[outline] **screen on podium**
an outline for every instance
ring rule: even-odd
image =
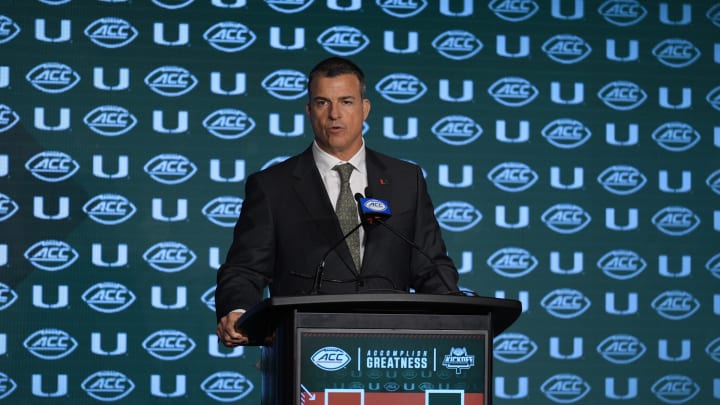
[[[447,331],[396,329],[352,329],[298,328],[297,353],[299,357],[296,384],[297,404],[338,405],[485,405],[488,370],[488,331]]]

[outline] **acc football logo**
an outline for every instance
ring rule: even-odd
[[[213,135],[222,139],[238,139],[250,133],[255,127],[255,121],[244,112],[240,110],[229,108],[214,111],[203,120],[203,126]]]
[[[459,232],[467,230],[473,227],[481,221],[482,217],[482,213],[472,205],[466,202],[458,201],[449,201],[444,203],[435,209],[435,215],[441,227],[446,230],[454,232]]]
[[[0,104],[0,133],[5,132],[12,128],[16,124],[20,121],[19,116],[8,106],[4,104]]]
[[[667,39],[661,42],[653,48],[652,53],[662,64],[674,68],[682,68],[690,65],[696,61],[701,55],[701,51],[689,41],[677,38]]]
[[[351,362],[351,357],[348,353],[341,349],[336,347],[329,347],[331,346],[318,349],[310,358],[311,362],[319,368],[326,371],[335,371],[343,368]]]
[[[78,345],[77,341],[67,333],[61,330],[55,329],[43,329],[37,331],[25,339],[23,345],[30,353],[39,358],[46,360],[54,360],[66,357],[76,349]]]
[[[193,89],[197,85],[198,81],[196,77],[186,69],[178,66],[163,66],[154,70],[144,78],[144,82],[151,90],[160,95],[168,97],[172,97],[184,95]]]
[[[549,228],[558,233],[565,234],[572,234],[578,232],[586,227],[591,221],[591,217],[582,207],[572,204],[556,204],[543,213],[541,219]]]
[[[201,301],[213,312],[215,312],[215,292],[216,288],[217,287],[213,286],[206,290],[201,297]]]
[[[618,249],[609,252],[604,255],[598,260],[597,265],[607,276],[619,280],[624,280],[631,279],[639,275],[647,266],[646,261],[636,253],[629,250]]]
[[[668,235],[675,236],[681,236],[689,233],[696,229],[700,223],[700,219],[694,212],[687,208],[678,206],[668,206],[657,212],[652,218],[652,223],[662,232]]]
[[[122,195],[108,193],[98,195],[89,200],[82,208],[85,213],[95,222],[106,225],[116,225],[124,222],[134,215],[137,210],[134,204]]]
[[[720,27],[720,4],[716,4],[713,6],[707,11],[706,16],[712,23],[718,27]]]
[[[69,90],[75,86],[80,80],[79,74],[65,64],[54,62],[48,62],[36,66],[26,75],[26,79],[37,89],[43,92],[53,94],[61,93]]]
[[[605,20],[614,25],[624,27],[630,26],[636,24],[644,18],[647,14],[647,10],[636,0],[608,0],[599,7],[598,12]]]
[[[264,89],[270,94],[278,99],[287,100],[295,100],[307,94],[307,78],[303,73],[296,70],[288,69],[281,69],[274,72],[265,77],[261,84]]]
[[[592,49],[586,41],[580,37],[568,34],[559,34],[547,40],[542,46],[542,50],[554,61],[564,64],[572,64],[580,62],[584,59],[591,53]]]
[[[626,111],[634,109],[641,105],[647,98],[647,94],[644,90],[634,83],[627,81],[614,81],[606,85],[598,92],[598,96],[605,105],[615,110],[622,111]]]
[[[197,171],[196,165],[184,156],[176,154],[162,154],[155,157],[146,163],[143,170],[153,179],[161,183],[170,185],[182,183],[186,181],[194,175]]]
[[[168,9],[178,9],[183,8],[192,3],[195,0],[152,0],[154,4],[160,7]]]
[[[525,335],[517,333],[504,333],[494,339],[493,348],[493,357],[507,363],[519,363],[528,359],[536,352],[538,348],[537,344]]]
[[[94,132],[106,136],[117,136],[125,134],[133,128],[137,123],[137,118],[126,109],[122,107],[114,105],[104,105],[96,108],[91,111],[84,117],[83,122]]]
[[[25,163],[25,167],[34,177],[47,182],[59,182],[67,179],[73,176],[79,169],[79,164],[69,155],[65,153],[57,151],[45,151],[37,154],[32,157]],[[2,218],[2,205],[0,202],[0,221]]]
[[[78,252],[68,244],[64,242],[56,240],[44,240],[34,244],[24,252],[24,257],[36,268],[47,271],[60,271],[72,265],[79,257]]]
[[[700,302],[689,293],[684,291],[674,290],[670,290],[662,293],[655,298],[651,304],[652,308],[661,316],[667,319],[674,320],[680,320],[688,318],[698,311],[700,307]]]
[[[640,358],[647,350],[646,346],[638,339],[634,336],[621,334],[616,334],[605,339],[598,345],[596,349],[599,354],[608,361],[617,364],[628,364],[633,362]]]
[[[0,311],[1,311],[11,306],[18,298],[18,294],[14,290],[4,283],[0,282]]]
[[[221,22],[214,25],[204,32],[203,37],[213,48],[225,52],[236,52],[241,51],[249,47],[256,40],[256,35],[245,25],[235,22]]]
[[[488,179],[497,187],[502,190],[510,192],[521,192],[531,187],[539,178],[538,174],[527,165],[520,162],[503,162],[492,169],[488,174]]]
[[[237,401],[245,397],[253,390],[253,383],[240,373],[232,371],[221,371],[213,374],[205,379],[201,384],[201,389],[210,397],[221,402],[230,402]]]
[[[134,302],[136,298],[135,294],[125,286],[119,283],[111,282],[100,282],[90,287],[83,293],[81,297],[84,302],[93,309],[99,312],[106,313],[117,313],[122,311],[129,307]]]
[[[720,195],[720,169],[710,174],[706,180],[706,183],[714,193]]]
[[[652,138],[661,148],[674,152],[682,152],[688,150],[697,144],[701,138],[700,134],[690,125],[682,122],[668,122],[658,127],[652,134]]]
[[[495,15],[504,20],[511,22],[518,22],[528,20],[539,10],[539,6],[532,0],[519,1],[499,0],[494,0],[489,3],[488,7]]]
[[[647,183],[647,178],[638,170],[632,166],[622,165],[616,165],[607,168],[598,176],[597,181],[608,191],[614,194],[621,195],[629,195],[635,193]]]
[[[535,86],[525,79],[518,77],[506,77],[498,80],[489,87],[488,92],[493,99],[501,104],[510,107],[520,107],[529,104],[538,96],[539,92]]]
[[[0,15],[0,44],[6,43],[12,40],[16,36],[18,35],[21,30],[18,24],[8,17],[4,15]]]
[[[180,359],[188,355],[196,346],[195,342],[185,333],[175,330],[159,330],[149,336],[142,342],[142,346],[149,354],[158,359],[167,361]]]
[[[182,243],[170,241],[158,243],[149,248],[143,255],[143,259],[152,267],[157,270],[168,273],[172,273],[181,271],[193,264],[197,257],[195,253]]]
[[[119,400],[131,393],[136,385],[127,376],[117,371],[99,371],[85,378],[81,384],[81,388],[89,395],[97,400],[106,402]]]
[[[580,146],[593,136],[589,128],[579,121],[572,119],[564,118],[566,119],[557,119],[551,122],[541,130],[542,136],[550,143],[558,148],[567,149],[572,149]]]
[[[368,37],[361,31],[355,27],[342,25],[331,27],[327,29],[318,36],[317,41],[325,50],[333,54],[343,56],[347,56],[359,53],[369,45],[370,41]]]
[[[709,343],[706,347],[705,352],[715,361],[720,363],[720,336]]]
[[[94,43],[102,47],[114,49],[124,46],[132,42],[138,35],[138,31],[129,23],[123,19],[111,17],[107,17],[96,20],[85,28],[84,34]]]
[[[528,274],[534,270],[538,266],[538,261],[531,253],[524,249],[515,247],[507,247],[499,250],[494,253],[488,258],[487,263],[495,272],[505,277],[512,278],[518,278]]]
[[[389,101],[400,104],[405,104],[413,102],[417,100],[425,94],[427,90],[427,86],[415,76],[405,73],[394,73],[384,77],[381,81],[377,83],[375,88],[381,95],[381,96]]]
[[[566,319],[576,318],[583,314],[591,305],[590,300],[579,291],[572,289],[556,289],[548,294],[542,299],[541,304],[546,311],[557,318]]]
[[[700,387],[690,377],[674,374],[676,375],[667,375],[661,378],[652,385],[651,391],[657,398],[666,403],[671,404],[680,404],[689,401],[699,393]]]
[[[480,125],[470,118],[466,116],[458,115],[451,115],[443,118],[438,121],[432,126],[431,131],[435,134],[438,139],[447,144],[455,146],[460,146],[468,144],[474,141],[482,135],[483,131]]]
[[[720,111],[720,86],[718,86],[714,88],[707,94],[706,98],[706,101],[715,109]],[[0,132],[2,132],[2,130],[0,127]],[[2,107],[2,105],[0,105],[0,107]],[[0,124],[1,126],[1,121]],[[1,108],[0,109],[1,112]]]
[[[397,0],[376,0],[376,4],[386,13],[397,18],[408,18],[416,15],[422,11],[427,5],[427,0],[411,1],[412,2]]]
[[[222,227],[233,227],[237,221],[241,211],[243,200],[242,198],[231,196],[222,196],[216,198],[209,202],[202,208],[202,212],[205,217],[213,223]]]
[[[555,402],[565,404],[578,402],[588,394],[591,388],[589,384],[584,379],[577,375],[573,374],[556,374],[545,381],[541,386],[541,392],[547,397]]]
[[[433,40],[432,45],[441,55],[447,58],[455,60],[465,60],[471,58],[483,49],[483,43],[473,34],[467,31],[459,30],[449,30],[439,35]]]
[[[8,219],[14,215],[19,209],[19,205],[8,196],[0,192],[0,222],[4,221]]]
[[[720,279],[720,253],[718,253],[707,261],[705,265],[706,269],[711,272],[712,275],[717,278]]]
[[[7,375],[1,372],[0,373],[0,400],[1,400],[9,396],[16,389],[17,385],[14,380],[13,380]],[[1,19],[0,23],[2,23]]]
[[[301,12],[312,4],[314,0],[265,0],[265,4],[266,3],[274,10],[285,14],[289,14]]]

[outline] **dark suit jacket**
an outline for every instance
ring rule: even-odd
[[[321,293],[341,293],[407,291],[411,288],[423,293],[444,293],[457,290],[458,273],[446,250],[421,170],[415,165],[366,149],[368,184],[366,195],[388,201],[392,214],[386,224],[416,243],[420,249],[432,258],[432,262],[385,227],[377,226],[366,230],[366,241],[363,262],[359,276],[353,269],[351,256],[345,243],[333,248],[343,235],[313,158],[312,149],[308,148],[302,153],[265,170],[247,177],[245,197],[240,216],[234,229],[234,237],[225,262],[218,271],[215,302],[218,319],[234,309],[248,309],[261,300],[264,288],[269,285],[271,296],[306,295],[313,289],[313,277],[326,254]]]

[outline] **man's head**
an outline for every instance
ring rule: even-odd
[[[309,74],[308,89],[308,103],[306,107],[306,111],[311,122],[316,140],[321,149],[343,160],[349,160],[362,146],[362,133],[363,123],[370,111],[370,102],[365,96],[365,77],[361,69],[351,61],[337,57],[332,57],[321,62],[315,66]]]

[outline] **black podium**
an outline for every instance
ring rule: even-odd
[[[513,323],[521,313],[520,301],[484,297],[414,294],[350,294],[346,295],[322,295],[269,298],[249,310],[240,320],[238,327],[250,337],[250,345],[262,345],[262,405],[377,405],[381,404],[406,405],[490,405],[492,401],[492,339]]]

